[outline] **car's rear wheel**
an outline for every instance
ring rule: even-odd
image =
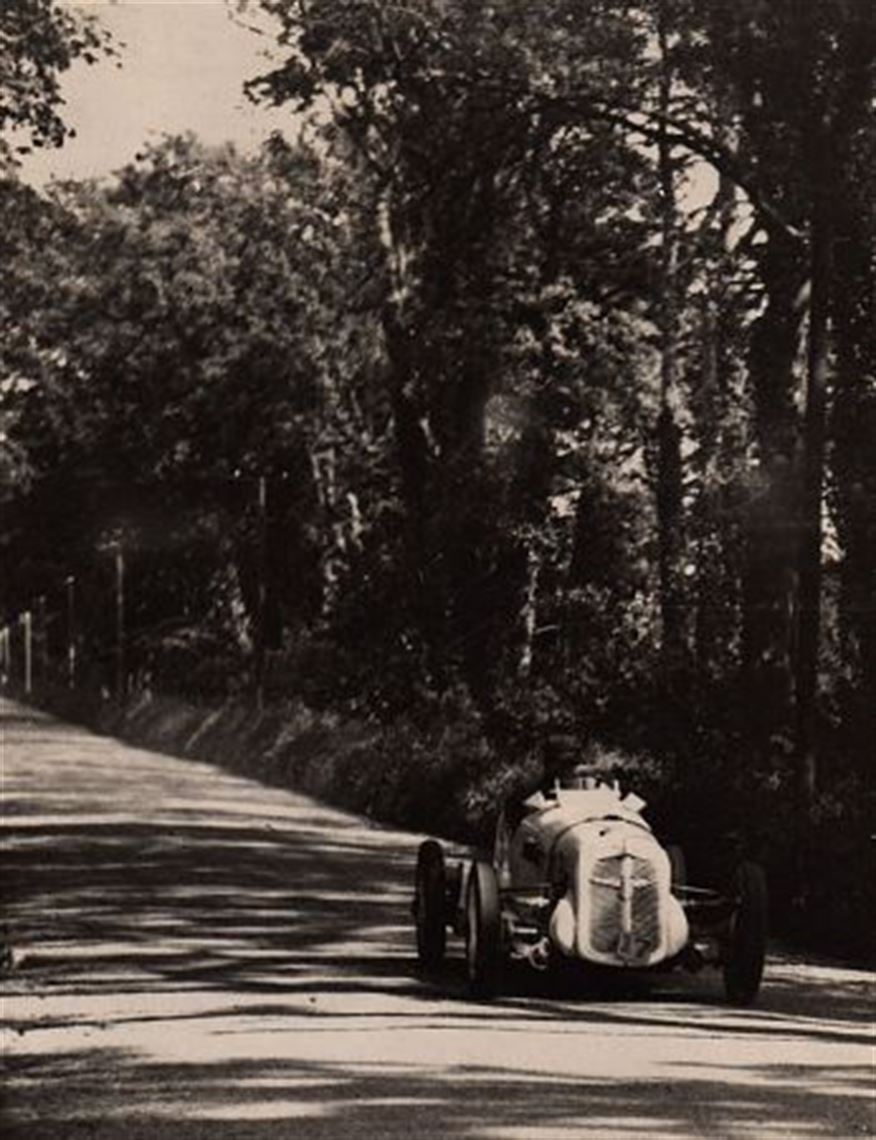
[[[500,961],[500,942],[501,922],[500,899],[496,875],[492,866],[484,862],[476,861],[472,865],[467,886],[466,899],[466,960],[469,989],[473,996],[488,997],[495,992]]]
[[[768,907],[766,879],[762,867],[755,863],[745,862],[740,865],[734,878],[733,888],[737,901],[736,909],[731,919],[730,933],[725,952],[724,979],[727,1000],[734,1005],[750,1005],[758,995],[762,977],[766,952]]]
[[[426,840],[420,846],[417,859],[414,906],[416,925],[417,949],[419,962],[426,969],[435,969],[443,962],[446,946],[446,872],[443,851],[440,844],[434,840]]]

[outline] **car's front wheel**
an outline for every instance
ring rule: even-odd
[[[757,863],[746,862],[741,864],[736,873],[733,886],[737,902],[731,921],[730,932],[724,958],[724,981],[727,1000],[734,1005],[749,1005],[756,999],[761,983],[766,953],[767,931],[767,889],[764,871]]]
[[[671,889],[676,892],[687,886],[687,876],[686,861],[683,850],[680,846],[674,844],[666,846],[666,852],[670,866]]]
[[[501,916],[499,891],[496,874],[492,866],[486,862],[477,861],[472,864],[466,891],[466,960],[469,989],[474,996],[489,997],[495,992],[500,959]]]

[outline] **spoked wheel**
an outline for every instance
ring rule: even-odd
[[[466,960],[469,989],[473,996],[488,997],[495,993],[500,956],[500,936],[501,920],[499,891],[495,872],[490,864],[476,861],[471,868],[466,895]]]
[[[687,877],[686,862],[683,850],[679,845],[668,845],[666,848],[666,853],[669,859],[671,875],[671,887],[674,892],[687,885]]]
[[[446,873],[443,852],[440,844],[434,840],[427,840],[422,843],[419,849],[416,870],[414,909],[416,924],[417,950],[420,964],[426,969],[434,969],[441,965],[446,947]]]
[[[764,871],[758,864],[746,862],[740,865],[734,878],[733,887],[738,901],[736,910],[732,918],[729,938],[725,954],[724,979],[727,1000],[734,1005],[748,1005],[754,1001],[760,988],[766,952],[767,928],[767,889]]]

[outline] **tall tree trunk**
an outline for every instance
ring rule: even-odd
[[[532,671],[537,614],[538,585],[541,567],[541,560],[535,546],[534,535],[529,542],[526,561],[526,581],[521,609],[520,620],[522,632],[522,641],[518,663],[518,675],[524,679],[529,677]]]
[[[423,425],[423,411],[417,391],[414,357],[414,339],[400,317],[395,304],[390,300],[383,308],[382,321],[389,365],[388,382],[395,440],[395,451],[399,470],[404,511],[403,523],[404,560],[407,581],[406,596],[402,601],[410,605],[413,618],[431,656],[437,641],[440,616],[436,611],[435,601],[424,577],[429,561],[427,551],[427,509],[430,480],[430,444]]]
[[[697,578],[696,607],[693,634],[693,649],[696,677],[703,682],[732,675],[738,657],[738,524],[733,486],[738,482],[736,463],[741,450],[737,412],[731,396],[734,368],[729,346],[728,322],[734,319],[734,307],[728,300],[727,285],[719,272],[710,298],[705,302],[701,330],[702,369],[693,408],[695,412],[700,486],[693,526],[695,530]]]
[[[825,428],[828,373],[830,293],[833,236],[831,194],[824,184],[830,164],[828,147],[819,147],[814,176],[821,181],[815,188],[810,240],[811,267],[806,400],[803,437],[801,521],[797,647],[795,686],[796,706],[796,750],[801,791],[805,802],[811,802],[816,786],[817,689],[822,579],[822,514],[825,452]]]
[[[872,5],[859,4],[859,22],[846,24],[846,38],[854,47],[854,66],[848,69],[848,97],[835,118],[845,127],[834,144],[838,153],[836,167],[841,188],[832,201],[835,230],[832,306],[836,374],[831,423],[832,508],[843,556],[840,566],[840,629],[844,671],[850,680],[844,696],[843,713],[844,746],[868,778],[872,770],[872,724],[876,698],[876,445],[876,285],[876,209],[876,146],[869,99],[873,38]]]
[[[739,645],[739,555],[737,502],[740,464],[745,445],[743,419],[734,390],[739,376],[738,332],[744,305],[732,280],[736,265],[731,241],[737,219],[735,186],[725,175],[720,175],[718,190],[706,237],[710,253],[703,267],[706,286],[699,333],[701,362],[697,383],[690,397],[698,446],[695,461],[700,481],[692,527],[695,531],[697,578],[697,594],[693,639],[696,677],[700,682],[720,679],[723,687],[735,671]],[[712,113],[713,131],[728,146],[733,141],[725,125],[729,117],[717,99]]]
[[[758,464],[753,474],[747,513],[743,594],[743,661],[748,729],[753,746],[762,752],[772,748],[777,735],[785,737],[792,731],[792,661],[796,591],[799,496],[797,477],[798,419],[794,401],[796,381],[795,372],[806,305],[808,268],[800,242],[773,228],[759,254],[761,274],[766,288],[767,304],[752,333],[749,354],[749,372],[753,393]]]
[[[842,287],[835,290],[834,303],[837,365],[836,392],[832,418],[834,443],[832,457],[835,485],[836,522],[842,551],[840,617],[844,663],[853,681],[851,692],[857,695],[848,711],[849,729],[858,731],[861,760],[869,769],[872,753],[867,739],[876,702],[876,523],[876,344],[872,335],[876,322],[876,275],[870,253],[875,235],[844,218],[836,247],[836,276]]]
[[[671,109],[672,91],[672,73],[668,58],[668,16],[666,0],[661,0],[658,9],[658,35],[661,57],[658,96],[661,126],[658,142],[658,160],[661,201],[661,297],[659,317],[661,347],[660,388],[660,409],[656,426],[657,448],[657,507],[662,649],[666,677],[676,679],[686,671],[688,648],[687,630],[688,620],[683,566],[685,545],[684,537],[682,435],[677,421],[679,312],[678,283],[678,226],[672,149],[667,137],[666,122]]]

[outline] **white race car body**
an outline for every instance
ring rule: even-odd
[[[560,960],[624,969],[680,965],[692,971],[711,964],[723,968],[726,997],[732,1004],[750,1004],[758,994],[765,959],[767,928],[767,881],[759,864],[741,860],[723,890],[686,884],[682,851],[661,846],[642,815],[643,801],[579,766],[573,787],[560,787],[508,802],[499,817],[492,859],[477,858],[448,869],[440,842],[427,838],[419,848],[412,908],[416,921],[418,958],[425,969],[436,969],[444,959],[448,927],[464,937],[468,980],[472,995],[488,996],[495,992],[503,962],[516,960],[545,971]]]
[[[559,789],[550,797],[537,793],[524,802],[524,816],[512,834],[505,821],[500,822],[494,859],[500,890],[525,908],[528,895],[530,906],[546,895],[552,902],[546,930],[551,951],[602,965],[640,968],[655,965],[678,955],[689,941],[688,923],[682,906],[672,893],[670,860],[640,813],[641,801],[632,795],[623,799],[613,786],[601,785],[592,789]]]

